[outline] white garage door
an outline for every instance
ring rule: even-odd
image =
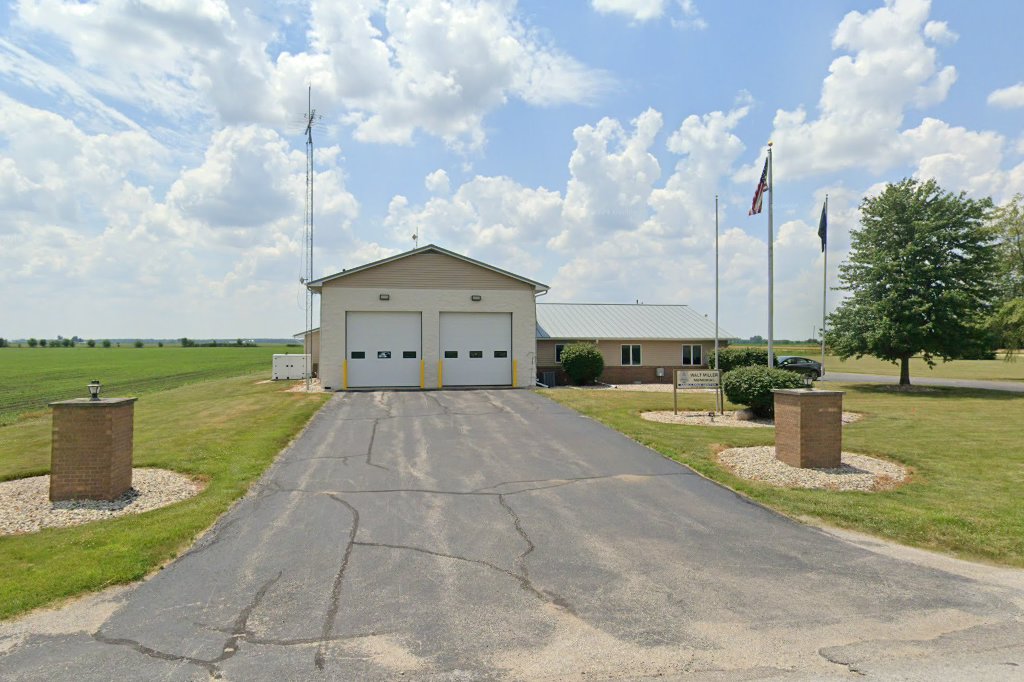
[[[444,386],[512,385],[511,313],[440,313],[440,348],[443,365],[442,381]]]
[[[421,314],[417,312],[348,312],[346,320],[346,337],[348,388],[371,387],[420,387],[421,337]]]

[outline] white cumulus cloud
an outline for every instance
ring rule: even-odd
[[[598,13],[613,13],[624,14],[636,21],[646,21],[661,17],[665,10],[667,0],[592,0],[592,6]]]
[[[987,98],[987,104],[1003,108],[1019,108],[1024,107],[1024,83],[1017,83],[1018,84],[995,90]]]

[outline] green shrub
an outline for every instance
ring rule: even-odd
[[[723,390],[729,401],[750,407],[758,417],[772,417],[774,410],[774,397],[771,389],[790,389],[803,387],[803,377],[797,373],[764,366],[750,366],[737,368],[724,374],[722,380]]]
[[[600,376],[604,368],[603,358],[595,345],[587,343],[573,343],[565,346],[562,351],[561,358],[562,368],[575,384],[580,385],[593,381]]]
[[[96,341],[93,339],[89,339],[86,343],[89,348],[94,348],[96,345]]]
[[[110,348],[111,346],[111,341],[107,339],[104,339],[101,344],[103,348]]]
[[[136,340],[134,343],[134,347],[137,348],[143,348],[144,346],[144,342],[140,340]]]
[[[768,360],[767,348],[739,347],[719,349],[719,358],[722,371],[727,372],[740,367],[755,366],[763,366],[767,368]],[[713,350],[708,355],[709,368],[716,369]]]

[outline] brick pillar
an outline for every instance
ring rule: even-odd
[[[776,458],[789,465],[802,468],[834,468],[840,466],[842,441],[842,391],[780,389],[774,391],[775,429]]]
[[[49,403],[53,409],[50,487],[50,500],[86,499],[113,500],[131,488],[132,480],[133,428],[134,398],[114,398],[95,400],[85,398]]]

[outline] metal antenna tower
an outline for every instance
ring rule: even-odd
[[[305,291],[304,363],[306,387],[307,392],[311,389],[312,351],[312,334],[314,317],[313,292],[307,285],[313,278],[314,196],[314,148],[312,130],[321,117],[311,105],[311,84],[308,88],[307,111],[304,118],[306,141],[306,183],[303,251],[304,255],[304,273],[302,281]]]

